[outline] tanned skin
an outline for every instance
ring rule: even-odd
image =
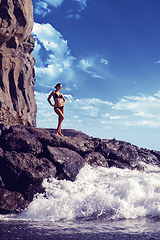
[[[56,90],[51,92],[47,100],[48,100],[49,104],[53,107],[55,112],[58,116],[58,125],[56,133],[58,135],[63,136],[63,134],[61,132],[62,123],[64,119],[64,107],[66,101],[62,93],[58,92],[62,89],[62,85],[61,84],[57,84],[55,88],[56,88]],[[53,105],[50,100],[51,98],[52,97],[53,97],[55,104]],[[61,98],[56,98],[55,97],[56,93],[59,97],[61,96]],[[63,106],[62,110],[57,107],[62,107]]]

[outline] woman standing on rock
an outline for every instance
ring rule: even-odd
[[[53,107],[54,107],[54,109],[55,113],[59,116],[58,125],[56,133],[58,135],[63,136],[61,132],[62,123],[64,119],[64,105],[66,100],[65,99],[63,95],[59,92],[62,88],[62,84],[59,83],[55,86],[56,90],[51,92],[47,100],[48,100],[49,104]],[[53,96],[55,103],[54,105],[52,104],[50,100],[52,96]],[[62,101],[63,98],[63,103]]]

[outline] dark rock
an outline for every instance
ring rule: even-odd
[[[2,157],[0,157],[0,174],[4,183],[6,188],[11,191],[17,191],[21,193],[26,195],[26,192],[28,188],[32,185],[36,186],[37,189],[37,185],[39,185],[41,190],[41,184],[44,178],[53,177],[55,177],[56,173],[56,169],[55,167],[51,162],[44,158],[38,159],[33,155],[29,153],[6,152],[5,152],[4,152]]]
[[[94,141],[93,139],[88,137],[86,138],[79,136],[81,137],[75,136],[76,137],[71,137],[67,136],[61,137],[55,134],[51,134],[53,140],[52,141],[52,146],[56,147],[60,147],[67,148],[74,151],[78,153],[83,157],[88,153],[94,151]]]
[[[0,148],[0,157],[3,156],[3,150],[4,149]]]
[[[142,162],[146,164],[150,164],[156,166],[154,165],[160,166],[160,162],[159,162],[157,157],[153,154],[152,155],[151,151],[146,149],[140,148],[141,149],[137,149],[138,155],[138,159],[136,159],[140,162]]]
[[[13,125],[15,126],[10,126],[9,131],[10,132],[16,131],[16,132],[20,131],[18,132],[25,132],[26,131],[26,127],[25,127],[22,125]]]
[[[45,190],[42,185],[42,180],[40,179],[35,182],[32,183],[34,184],[30,184],[26,191],[23,193],[24,199],[28,199],[26,200],[30,202],[32,201],[35,194],[40,193],[44,193],[45,191]],[[51,173],[50,178],[52,175]]]
[[[113,166],[121,168],[127,168],[131,169],[144,170],[144,166],[147,164],[157,165],[160,166],[160,163],[156,160],[158,160],[149,150],[140,148],[129,143],[123,141],[111,140],[113,141],[110,140],[103,142],[101,144],[101,152],[105,157],[108,161],[109,167],[113,167]]]
[[[88,164],[94,167],[100,166],[105,167],[107,167],[108,169],[109,166],[106,158],[100,153],[96,152],[91,152],[93,153],[90,153],[85,156],[85,160],[86,160]]]
[[[59,178],[66,178],[66,179],[74,181],[80,169],[84,166],[86,162],[84,158],[83,158],[77,153],[73,151],[66,148],[56,147],[58,148],[48,146],[47,149],[48,149],[48,153],[52,161],[57,168]]]
[[[28,152],[36,155],[36,156],[42,152],[43,151],[43,147],[42,145],[34,135],[30,133],[24,128],[20,130],[15,130],[11,132],[6,134],[2,139],[4,149],[9,151],[24,152],[28,153]]]
[[[155,156],[157,156],[155,157],[159,160],[157,161],[160,161],[160,151],[151,150],[151,153]]]
[[[103,150],[103,153],[108,161],[109,167],[114,167],[112,166],[118,167],[124,169],[122,168],[127,168],[131,169],[130,162],[130,160],[128,161],[125,155],[120,151],[110,148],[105,148],[107,149]]]
[[[3,147],[4,146],[2,138],[2,137],[9,131],[10,125],[8,129],[8,125],[2,124],[0,124],[0,147]]]
[[[77,131],[69,129],[63,129],[62,132],[65,135],[62,137],[60,136],[55,134],[57,130],[53,129],[47,129],[31,127],[27,127],[26,129],[32,134],[36,136],[38,139],[43,145],[43,147],[49,145],[49,146],[58,147],[68,148],[69,149],[75,151],[84,157],[87,153],[94,151],[96,144],[97,144],[95,139],[79,131]]]
[[[10,125],[2,124],[0,124],[0,129],[3,131],[8,131],[8,130],[10,127]]]
[[[62,129],[62,134],[67,137],[73,137],[71,138],[76,137],[77,137],[85,139],[91,139],[93,138],[88,135],[80,131],[77,131],[73,129]],[[45,129],[49,132],[51,133],[49,134],[54,134],[56,133],[56,129]]]
[[[5,186],[1,177],[0,175],[0,188],[5,187]]]
[[[25,200],[24,201],[23,195],[17,192],[12,192],[6,189],[2,188],[0,188],[0,214],[17,213],[22,212],[20,211],[24,209],[28,206],[29,202]]]
[[[27,127],[27,130],[32,134],[37,137],[37,138],[43,145],[44,146],[51,145],[49,146],[54,146],[54,142],[52,137],[51,136],[50,132],[46,129],[40,128],[31,127]]]
[[[122,169],[127,169],[125,168],[129,169],[133,169],[132,168],[129,164],[120,162],[121,161],[109,159],[108,160],[109,169],[110,167],[114,167]]]

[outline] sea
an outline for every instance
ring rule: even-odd
[[[73,182],[65,180],[58,180],[54,178],[50,179],[44,179],[43,184],[45,190],[45,194],[35,194],[34,199],[26,209],[19,214],[0,215],[0,240],[24,239],[29,240],[84,240],[112,240],[114,239],[119,240],[126,239],[130,240],[135,239],[139,240],[150,239],[160,239],[160,168],[156,166],[147,165],[145,172],[134,170],[114,168],[108,168],[98,167],[94,168],[86,164],[80,171],[75,181]]]

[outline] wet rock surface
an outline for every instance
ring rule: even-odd
[[[29,204],[29,202],[25,200],[22,194],[18,193],[19,192],[10,191],[4,188],[0,188],[0,214],[17,213],[21,212],[21,210],[26,208]]]
[[[76,152],[72,150],[68,149],[64,147],[53,147],[47,146],[49,158],[57,168],[57,175],[60,178],[66,179],[69,180],[74,181],[80,169],[84,166],[86,162],[84,158],[82,157]]]
[[[65,179],[71,181],[75,181],[76,177],[80,170],[86,163],[91,165],[93,167],[117,167],[123,169],[127,168],[127,169],[143,171],[148,171],[147,165],[151,164],[153,166],[160,166],[160,151],[151,150],[140,148],[130,143],[113,139],[112,140],[95,138],[89,136],[81,132],[69,129],[62,130],[64,137],[55,134],[55,129],[46,129],[31,127],[25,127],[21,125],[12,126],[1,124],[0,127],[0,213],[5,214],[3,213],[19,212],[27,206],[33,199],[34,194],[44,192],[42,184],[44,178],[50,178]]]

